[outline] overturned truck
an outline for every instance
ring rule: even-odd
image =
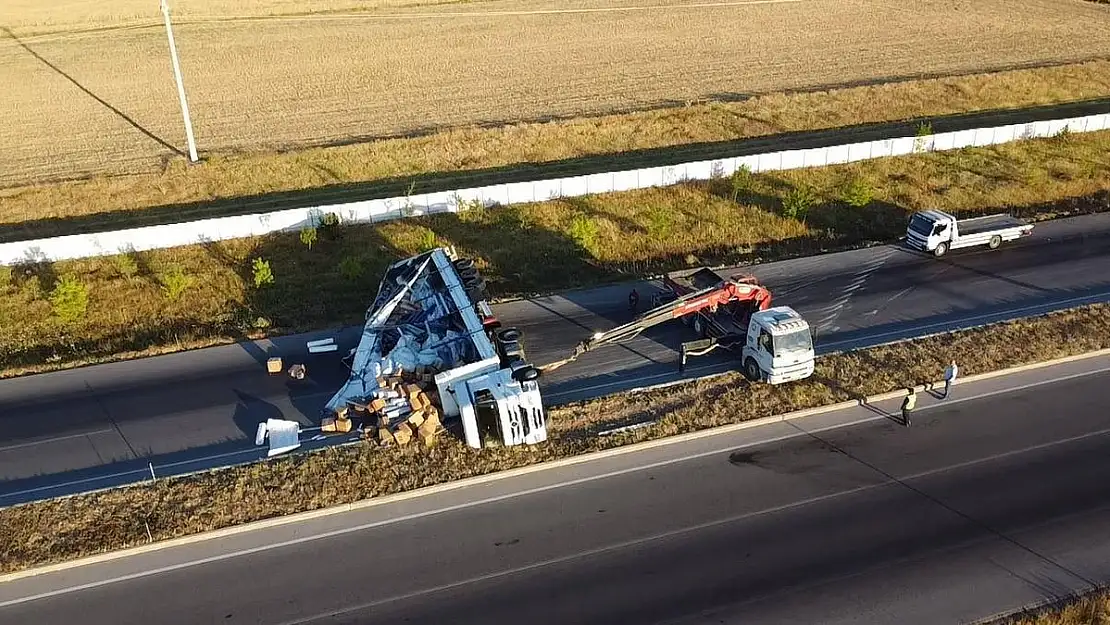
[[[547,439],[547,420],[538,384],[539,370],[526,360],[520,332],[513,328],[502,328],[485,299],[485,282],[470,259],[457,258],[452,249],[441,247],[395,263],[387,269],[374,304],[369,308],[360,342],[350,356],[350,378],[327,404],[327,411],[336,415],[345,413],[352,407],[374,406],[387,412],[396,393],[387,382],[404,374],[422,375],[428,382],[428,390],[445,419],[460,419],[466,444],[476,448],[494,445],[536,444]]]

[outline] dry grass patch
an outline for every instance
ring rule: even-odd
[[[453,172],[760,136],[777,133],[1013,107],[1026,107],[1110,96],[1110,62],[787,95],[770,95],[734,102],[750,95],[884,81],[897,77],[960,73],[1105,56],[1110,44],[1102,8],[1077,4],[1049,8],[1034,1],[982,0],[954,13],[934,0],[908,7],[897,0],[848,0],[818,7],[807,3],[656,12],[518,17],[465,17],[437,20],[434,33],[420,20],[182,24],[177,34],[200,150],[209,161],[201,167],[184,167],[181,121],[172,80],[165,67],[165,35],[156,26],[22,40],[0,39],[0,64],[10,77],[0,95],[0,151],[7,155],[0,186],[96,176],[93,180],[8,190],[0,201],[0,221],[11,222],[110,212],[446,172]],[[0,23],[49,23],[53,20],[148,19],[158,3],[117,0],[85,4],[63,16],[58,8],[23,0]],[[485,130],[476,127],[583,115],[609,116],[548,124],[527,123]],[[444,128],[462,128],[417,139],[362,143],[369,139],[436,131]],[[537,0],[502,0],[497,9],[539,8]],[[218,12],[209,1],[181,4],[179,11]],[[310,145],[360,144],[292,153]],[[790,49],[790,56],[752,54],[767,49]],[[613,112],[662,107],[657,111],[613,116]],[[746,23],[746,36],[736,38],[736,21]],[[620,30],[621,38],[596,35]],[[841,32],[833,41],[822,33]]]
[[[0,570],[5,572],[145,543],[148,529],[156,541],[287,514],[341,504],[589,452],[885,392],[935,379],[950,359],[958,358],[962,371],[969,375],[1110,347],[1110,305],[1094,305],[1053,314],[894,345],[821,357],[813,378],[784,386],[750,385],[737,373],[647,393],[613,396],[550,410],[550,440],[534,448],[471,449],[455,438],[440,439],[435,447],[380,448],[368,443],[108,491],[0,509]],[[601,428],[655,420],[654,424],[630,432],[601,437],[595,434]]]
[[[1102,589],[1044,608],[1004,617],[994,621],[989,625],[1107,625],[1110,621],[1110,590]],[[1095,0],[1105,2],[1110,0]]]
[[[1036,219],[1108,209],[1110,184],[1110,131],[952,152],[885,159],[853,165],[715,180],[711,182],[510,207],[367,226],[320,229],[310,250],[299,233],[95,259],[5,268],[0,277],[0,374],[5,376],[360,321],[387,263],[437,245],[450,244],[478,260],[494,296],[526,295],[602,283],[695,264],[748,263],[890,240],[903,234],[908,212],[921,207],[939,207],[964,215],[1001,210]],[[63,276],[74,276],[86,291],[86,310],[72,320],[63,322],[57,290]],[[255,286],[254,260],[267,261],[274,283]]]

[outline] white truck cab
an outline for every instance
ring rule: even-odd
[[[961,220],[948,213],[938,210],[927,210],[914,213],[907,227],[906,242],[911,248],[931,253],[937,257],[943,256],[950,250],[985,245],[992,249],[996,249],[1004,242],[1011,241],[1031,234],[1034,225],[1006,214],[999,214]]]
[[[745,375],[752,380],[763,380],[773,385],[803,379],[813,374],[815,366],[815,355],[809,323],[797,312],[788,306],[777,306],[752,314],[742,354]]]

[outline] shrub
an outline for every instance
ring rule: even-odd
[[[120,276],[129,280],[138,274],[139,269],[138,264],[134,257],[130,254],[121,254],[112,257],[113,264]]]
[[[783,213],[785,217],[805,222],[809,209],[816,204],[817,198],[813,191],[808,186],[799,186],[791,189],[783,199]]]
[[[599,229],[595,221],[587,215],[582,214],[578,214],[571,221],[568,233],[572,240],[579,246],[592,254],[596,255],[599,233]]]
[[[61,320],[68,323],[83,318],[87,310],[88,298],[87,288],[75,275],[63,275],[50,294],[50,302],[54,312]]]
[[[269,261],[259,258],[255,258],[252,263],[253,277],[254,284],[256,288],[261,288],[262,286],[272,284],[275,279]]]
[[[843,194],[843,200],[850,206],[857,208],[863,208],[869,205],[874,199],[874,192],[872,188],[866,181],[861,178],[853,178],[844,189]]]
[[[328,212],[321,216],[319,228],[326,237],[330,239],[338,238],[340,221],[339,216],[333,212]]]
[[[193,277],[187,274],[181,266],[177,265],[172,265],[161,277],[162,289],[167,298],[172,301],[177,301],[186,289],[188,289],[194,282]]]
[[[750,169],[747,165],[741,165],[732,175],[730,179],[731,187],[731,197],[734,202],[739,200],[740,196],[746,194],[751,190],[753,179],[753,175]]]
[[[363,264],[360,258],[353,256],[346,256],[339,262],[339,271],[345,278],[351,281],[358,280],[363,274]]]
[[[306,246],[310,250],[318,240],[318,232],[316,227],[308,226],[301,229],[299,237],[302,244]]]
[[[420,234],[420,239],[419,246],[422,253],[438,247],[438,241],[435,232],[428,228],[423,227]]]

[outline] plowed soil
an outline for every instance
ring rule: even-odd
[[[576,116],[778,91],[924,75],[946,74],[1110,56],[1110,7],[1076,0],[747,0],[732,2],[563,0],[559,3],[523,0],[405,6],[398,2],[325,2],[233,3],[222,0],[175,2],[175,31],[198,144],[202,153],[286,149],[426,131],[440,127]],[[167,46],[155,3],[110,0],[41,7],[25,0],[0,9],[0,49],[0,186],[95,175],[151,171],[185,151],[184,133]],[[297,16],[326,6],[348,12]]]

